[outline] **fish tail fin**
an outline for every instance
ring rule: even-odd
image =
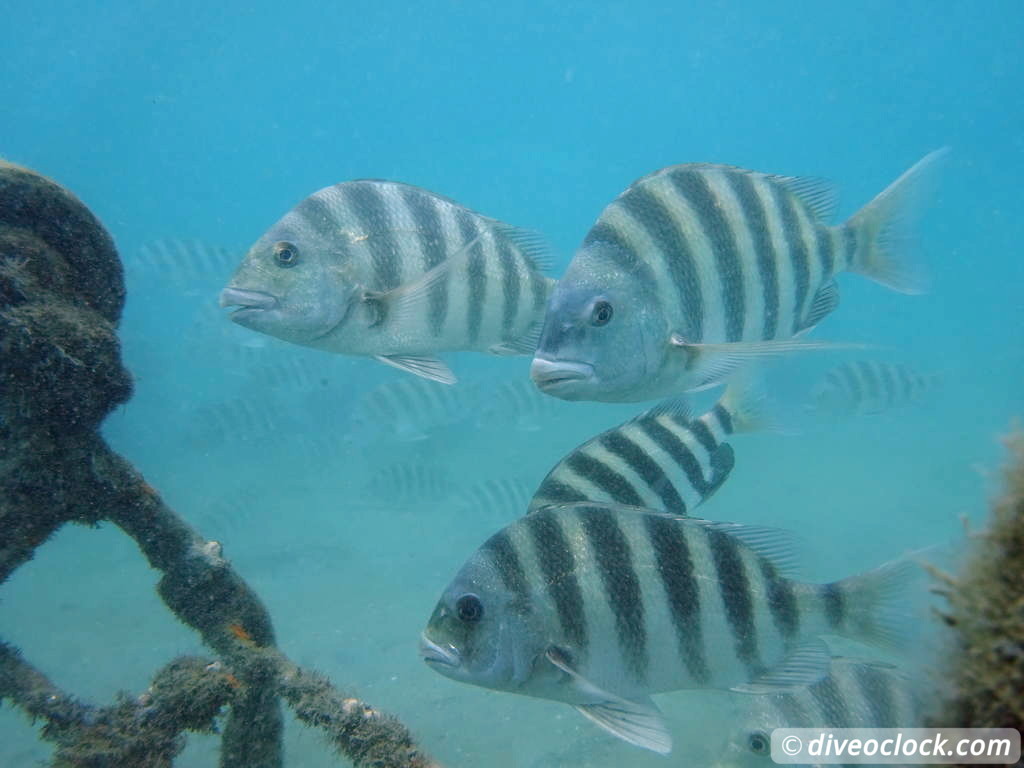
[[[909,169],[842,225],[845,235],[844,242],[849,242],[851,234],[853,253],[848,256],[848,270],[865,276],[896,291],[911,294],[924,292],[924,280],[922,272],[909,256],[911,239],[908,233],[928,178],[939,160],[949,152],[947,147],[928,154]]]
[[[842,636],[877,647],[893,650],[906,646],[912,630],[912,613],[907,596],[914,582],[920,579],[924,572],[920,565],[912,559],[904,557],[884,564],[872,570],[849,577],[822,587],[825,612],[833,631]]]

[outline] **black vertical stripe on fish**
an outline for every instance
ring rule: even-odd
[[[812,716],[799,701],[795,695],[791,694],[784,694],[775,699],[776,705],[783,716],[783,720],[785,727],[810,727],[814,725]]]
[[[407,187],[401,187],[401,196],[412,218],[419,237],[421,250],[424,256],[424,272],[442,263],[448,254],[444,236],[444,232],[436,202],[417,190]],[[431,332],[435,337],[440,336],[443,330],[448,308],[449,275],[443,280],[438,280],[431,286],[428,297],[428,322]]]
[[[897,389],[894,372],[891,366],[885,365],[880,365],[879,371],[882,381],[882,387],[884,394],[884,405],[887,407],[892,405],[894,401]]]
[[[876,375],[875,367],[867,361],[859,361],[857,366],[866,385],[868,398],[873,399],[878,398],[881,394],[880,388],[881,383]]]
[[[734,538],[720,531],[709,529],[707,539],[714,563],[727,621],[733,633],[737,658],[746,665],[751,678],[759,676],[764,670],[759,657],[758,643],[755,631],[753,606],[750,595],[750,587],[740,551]]]
[[[868,703],[872,716],[872,725],[879,727],[912,727],[913,723],[899,723],[899,712],[893,699],[891,686],[892,676],[869,664],[852,664],[851,668],[863,700]]]
[[[601,220],[588,232],[581,249],[593,248],[598,249],[602,256],[610,260],[625,273],[634,276],[640,285],[653,285],[656,281],[654,275],[649,265],[633,251],[633,247],[624,234],[615,227]],[[607,246],[600,249],[601,244]]]
[[[714,453],[718,447],[718,443],[708,427],[702,420],[698,419],[689,423],[688,428],[689,430],[710,455]]]
[[[612,513],[605,508],[589,508],[581,511],[580,518],[585,535],[595,555],[606,598],[614,616],[620,652],[627,667],[633,674],[636,682],[643,684],[647,681],[648,656],[644,606],[639,580],[634,567],[632,552],[628,541]]]
[[[702,497],[708,492],[709,487],[700,464],[684,442],[674,433],[655,419],[644,419],[637,423],[645,434],[672,458],[683,471],[690,486],[696,490]]]
[[[703,173],[696,171],[671,173],[670,178],[680,195],[686,199],[699,219],[699,225],[710,243],[721,282],[722,298],[726,324],[726,341],[740,341],[742,337],[746,309],[743,276],[735,235]]]
[[[919,383],[917,377],[906,368],[900,367],[900,375],[903,381],[903,396],[905,400],[909,402],[914,395]]]
[[[374,291],[385,292],[398,286],[400,282],[400,266],[397,261],[397,250],[390,234],[395,228],[386,201],[372,183],[354,183],[345,185],[344,193],[351,211],[360,222],[361,234],[371,235],[365,241],[370,251],[375,277]]]
[[[587,495],[576,488],[564,482],[549,477],[543,481],[540,487],[536,493],[534,498],[540,498],[549,503],[568,503],[588,500]]]
[[[853,399],[853,402],[858,402],[863,398],[863,394],[861,383],[851,366],[844,366],[838,371],[846,383],[847,391]]]
[[[845,262],[848,268],[854,265],[857,253],[858,241],[857,233],[854,227],[847,225],[842,227],[843,245],[843,250]]]
[[[469,248],[467,259],[468,293],[467,324],[467,335],[471,343],[475,343],[479,336],[484,301],[486,297],[486,275],[483,250],[482,233],[471,216],[466,212],[461,210],[456,214],[462,241],[460,245],[462,249]]]
[[[515,335],[513,331],[518,314],[521,289],[518,268],[518,255],[512,247],[502,238],[499,244],[499,260],[501,264],[502,272],[503,301],[502,324],[502,333],[501,337],[503,341],[512,341]]]
[[[528,582],[518,553],[511,539],[506,531],[502,530],[490,538],[484,545],[483,549],[488,553],[496,571],[506,589],[516,596],[525,596],[528,591]]]
[[[730,435],[734,432],[734,426],[731,414],[721,403],[716,403],[712,410],[712,412],[719,422],[725,434]]]
[[[532,308],[535,313],[540,312],[546,306],[548,291],[548,283],[544,276],[540,274],[535,270],[531,270],[529,273],[530,286],[532,295]]]
[[[315,234],[332,241],[336,240],[338,227],[335,215],[328,204],[320,194],[314,194],[301,201],[294,210],[311,229]]]
[[[780,576],[776,567],[769,560],[763,560],[761,564],[761,573],[767,588],[767,597],[770,611],[775,625],[780,634],[785,640],[790,640],[798,635],[800,619],[796,598],[790,582]]]
[[[619,432],[608,432],[600,437],[600,444],[613,455],[620,459],[642,478],[646,485],[661,498],[665,510],[679,514],[686,514],[686,505],[661,467],[641,448],[626,436]]]
[[[620,197],[617,202],[627,214],[644,230],[651,241],[656,247],[660,261],[664,265],[677,294],[680,312],[683,319],[683,331],[686,339],[698,341],[702,338],[704,309],[702,291],[694,257],[690,245],[674,223],[675,217],[662,201],[645,186],[636,186]]]
[[[642,498],[625,477],[600,460],[577,451],[568,458],[566,465],[575,472],[588,480],[610,496],[612,500],[618,503],[631,506],[643,507],[644,503]]]
[[[588,645],[587,623],[582,595],[575,571],[575,558],[557,517],[548,512],[542,511],[524,518],[524,522],[531,537],[540,569],[545,581],[547,591],[555,605],[563,635],[576,650],[585,651]]]
[[[842,693],[833,676],[829,675],[809,687],[809,692],[820,707],[826,722],[820,723],[821,727],[830,728],[846,728],[852,725],[849,711]]]
[[[820,265],[822,270],[821,279],[822,284],[826,284],[831,276],[835,273],[835,264],[834,243],[830,231],[825,227],[816,221],[811,221],[816,242],[816,248]]]
[[[691,678],[699,684],[706,683],[710,677],[704,650],[699,587],[683,529],[670,518],[652,514],[644,516],[645,525],[648,541],[655,556],[656,566],[665,593],[677,640],[680,656]]]
[[[842,588],[836,583],[830,583],[821,586],[821,597],[823,601],[826,620],[831,628],[838,628],[842,626],[844,618],[844,597],[842,593]]]
[[[792,325],[792,334],[799,332],[804,319],[804,310],[809,289],[809,255],[803,239],[796,206],[799,204],[794,195],[784,188],[777,185],[770,185],[778,209],[781,215],[783,224],[783,233],[793,271],[794,287],[794,299]]]
[[[775,339],[778,329],[778,317],[780,300],[776,259],[777,255],[771,238],[766,214],[763,203],[757,192],[755,180],[752,174],[742,173],[727,173],[725,176],[738,200],[743,214],[753,239],[763,296],[764,308],[763,339]]]

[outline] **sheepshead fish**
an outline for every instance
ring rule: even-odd
[[[454,384],[455,376],[435,355],[450,350],[485,350],[497,354],[532,354],[539,333],[545,302],[554,281],[541,275],[539,239],[534,235],[472,211],[444,197],[416,187],[388,181],[357,180],[321,189],[294,207],[252,246],[220,298],[221,306],[236,306],[230,319],[243,326],[300,345],[348,355],[368,356],[428,379]]]
[[[829,584],[802,583],[785,576],[793,558],[784,535],[774,529],[708,521],[613,505],[583,503],[545,508],[522,517],[491,537],[467,562],[442,595],[420,640],[423,660],[443,675],[480,686],[566,702],[603,728],[626,741],[664,754],[671,750],[671,738],[650,694],[688,688],[732,689],[750,693],[788,692],[809,685],[827,675],[830,655],[819,635],[828,633],[876,644],[892,643],[899,632],[900,620],[888,604],[913,571],[909,561],[894,563]]]
[[[936,374],[920,373],[903,364],[871,360],[859,360],[841,364],[828,370],[814,387],[806,410],[824,416],[846,416],[879,414],[891,409],[905,406],[916,402],[938,387],[941,380]]]
[[[722,165],[687,164],[668,167],[637,180],[602,212],[550,297],[542,336],[530,372],[535,383],[545,393],[568,400],[641,401],[713,386],[751,358],[830,346],[793,339],[813,328],[837,306],[839,297],[834,277],[844,270],[861,274],[899,291],[915,292],[914,272],[903,264],[896,247],[901,223],[922,177],[945,150],[927,155],[843,225],[828,226],[835,196],[824,182],[755,172]]]
[[[923,706],[910,677],[893,665],[849,657],[832,657],[827,676],[813,684],[795,692],[754,696],[735,696],[735,717],[728,721],[730,732],[713,768],[767,768],[775,764],[771,759],[771,732],[777,728],[867,729],[884,728],[913,728],[923,726]]]

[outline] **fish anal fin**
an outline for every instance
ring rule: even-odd
[[[547,660],[567,675],[578,693],[591,700],[586,703],[572,705],[582,714],[597,725],[617,737],[631,744],[662,754],[668,754],[672,748],[672,740],[660,711],[649,696],[631,700],[602,689],[582,676],[574,667],[568,653],[553,645],[544,653]]]
[[[828,674],[831,657],[828,647],[819,637],[796,647],[776,665],[750,682],[733,687],[731,690],[743,693],[766,694],[792,693],[818,682]]]
[[[374,358],[383,363],[423,378],[445,384],[452,385],[456,383],[457,379],[451,370],[439,359],[427,356],[397,355],[379,355]]]

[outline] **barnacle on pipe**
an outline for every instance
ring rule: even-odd
[[[223,705],[230,706],[222,737],[221,764],[225,768],[278,768],[282,765],[280,697],[293,706],[301,720],[326,730],[337,750],[357,765],[418,768],[431,765],[402,724],[335,690],[326,680],[299,669],[275,648],[272,621],[261,601],[211,543],[175,514],[127,460],[111,451],[97,430],[104,416],[131,396],[131,378],[122,365],[116,329],[125,298],[121,265],[111,238],[87,208],[59,185],[27,169],[0,160],[0,428],[0,584],[64,523],[112,521],[133,538],[151,565],[164,573],[157,588],[166,605],[220,655],[221,661],[178,660],[165,667],[146,694],[101,709],[77,701],[54,686],[11,646],[0,643],[0,701],[8,699],[32,717],[47,720],[40,734],[57,745],[57,766],[170,766],[185,730],[206,730]]]

